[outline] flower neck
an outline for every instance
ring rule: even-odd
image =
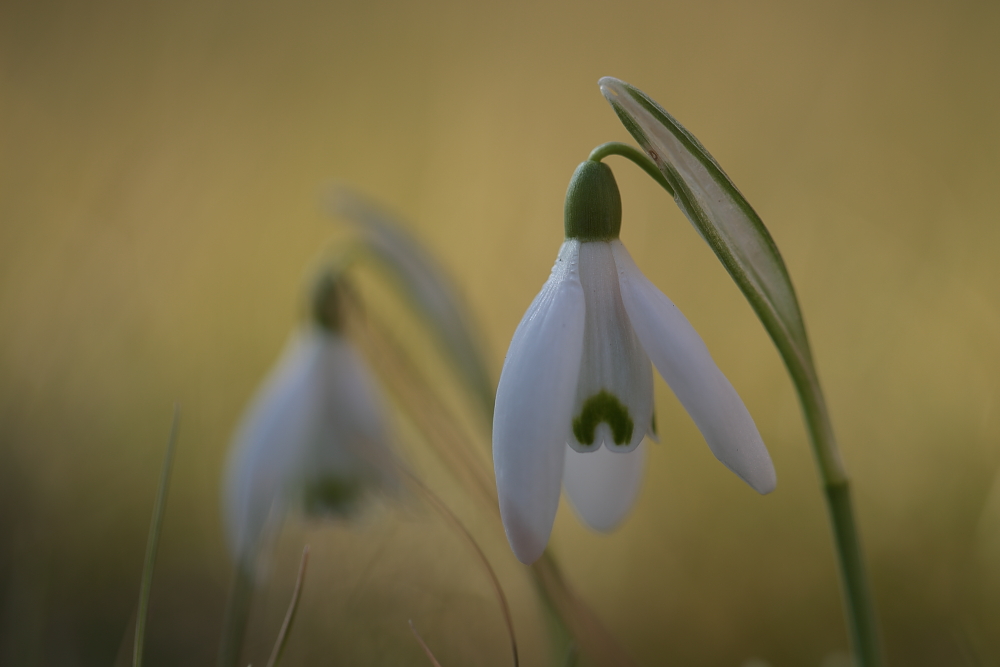
[[[606,165],[600,162],[588,160],[579,165],[575,171],[568,188],[564,208],[564,219],[565,235],[566,239],[578,239],[582,242],[595,241],[610,241],[619,237],[621,222],[621,197],[611,169]]]

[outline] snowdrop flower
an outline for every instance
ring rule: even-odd
[[[493,454],[502,518],[509,542],[518,559],[528,564],[540,557],[550,536],[562,484],[581,519],[596,530],[610,531],[624,518],[639,491],[644,465],[644,436],[654,434],[652,361],[699,428],[715,457],[761,494],[774,490],[776,479],[772,462],[752,419],[735,390],[715,364],[700,337],[676,306],[640,272],[620,240],[621,200],[611,169],[599,162],[587,161],[578,167],[570,183],[565,204],[565,239],[550,275],[514,333],[499,380],[493,426]]]
[[[245,413],[233,439],[224,482],[224,514],[228,545],[234,557],[249,569],[291,505],[299,505],[307,514],[343,516],[352,512],[367,489],[396,487],[395,459],[390,448],[380,395],[366,365],[342,332],[341,288],[337,279],[327,274],[320,280],[314,294],[312,321],[291,337],[279,361]]]

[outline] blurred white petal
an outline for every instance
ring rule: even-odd
[[[227,543],[234,557],[248,565],[256,556],[262,540],[291,504],[307,500],[310,511],[346,512],[364,487],[374,485],[392,489],[395,484],[394,460],[387,439],[379,396],[366,369],[352,346],[340,336],[311,325],[293,335],[275,367],[247,409],[233,439],[225,475],[223,502]]]
[[[322,343],[318,335],[303,331],[289,340],[276,366],[245,412],[233,440],[226,469],[224,500],[225,526],[230,550],[235,555],[245,554],[254,548],[273,505],[284,505],[283,488],[292,471],[301,466],[306,444],[316,428],[311,416],[318,414],[319,395],[317,374],[313,372],[322,353]]]
[[[622,453],[604,448],[582,453],[568,447],[566,453],[564,481],[565,490],[580,519],[593,529],[605,532],[614,530],[625,517],[633,505],[641,487],[648,447],[644,439],[632,452]]]
[[[549,278],[527,311],[514,334],[506,357],[497,392],[493,426],[493,454],[502,518],[511,547],[519,560],[529,564],[540,556],[548,541],[559,500],[565,445],[570,434],[571,415],[582,351],[585,306],[578,265],[580,242],[569,240],[563,244]]]
[[[716,365],[700,337],[676,306],[641,273],[620,241],[613,241],[612,245],[619,276],[622,297],[633,327],[653,363],[684,406],[705,438],[711,450],[720,461],[760,493],[768,493],[775,488],[776,478],[771,459],[755,425],[738,394]]]

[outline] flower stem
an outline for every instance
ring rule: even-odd
[[[655,180],[673,197],[675,192],[657,166],[641,151],[627,144],[619,142],[608,142],[597,147],[591,152],[588,159],[595,162],[599,162],[610,155],[618,155],[629,159],[645,171],[651,177]]]
[[[799,396],[826,499],[840,574],[847,624],[856,667],[879,667],[884,664],[881,643],[875,610],[850,494],[850,480],[841,458],[826,404],[810,353],[805,360],[778,337],[771,334],[789,372]]]
[[[877,626],[877,621],[851,501],[849,483],[825,484],[825,493],[831,521],[842,579],[849,629],[858,667],[877,667],[883,664],[881,644]]]

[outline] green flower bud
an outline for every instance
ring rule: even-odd
[[[621,197],[611,169],[603,163],[589,160],[579,165],[575,171],[568,187],[564,210],[564,226],[566,239],[575,238],[583,242],[594,241],[610,241],[619,237],[621,222]]]

